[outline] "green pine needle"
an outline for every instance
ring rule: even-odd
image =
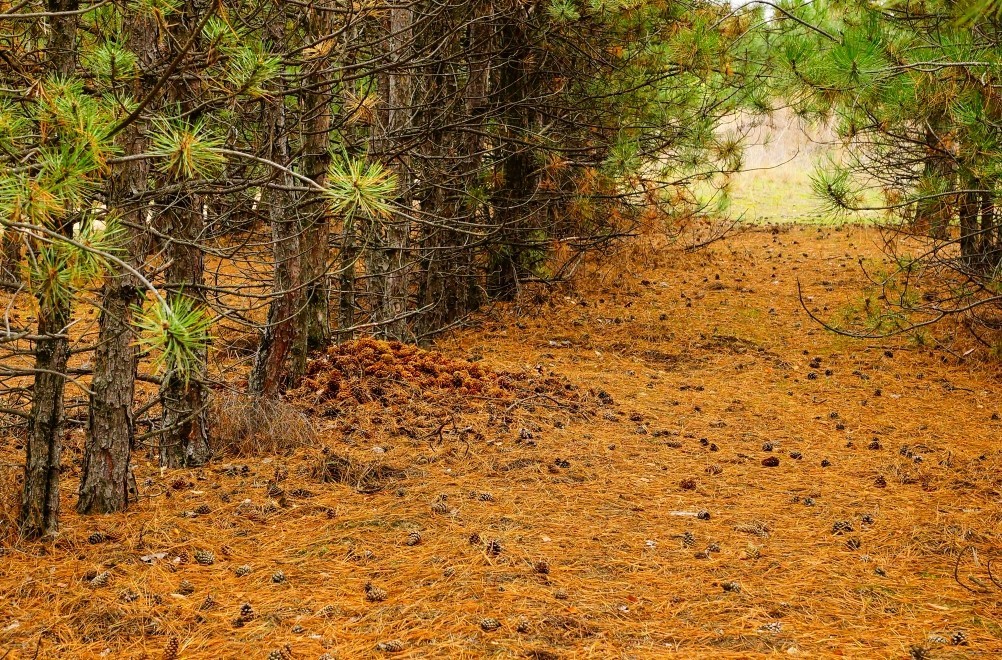
[[[141,332],[137,343],[145,350],[154,354],[156,368],[187,381],[200,368],[202,357],[211,339],[210,331],[213,321],[207,310],[197,305],[193,299],[178,294],[168,305],[158,301],[145,310],[137,306],[134,310],[136,324]]]
[[[369,163],[359,159],[349,159],[345,162],[334,162],[329,169],[327,185],[327,196],[332,200],[333,210],[338,213],[347,214],[361,213],[371,218],[388,217],[392,214],[392,201],[397,189],[397,180],[395,175],[380,164],[373,162]]]

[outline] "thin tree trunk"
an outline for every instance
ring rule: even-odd
[[[359,250],[357,246],[356,224],[353,218],[346,218],[343,223],[343,233],[338,270],[338,294],[339,298],[338,315],[338,326],[337,341],[342,342],[349,341],[354,338],[354,332],[350,330],[355,324],[356,286],[356,263],[359,257]]]
[[[57,533],[60,508],[59,478],[62,443],[61,430],[64,408],[65,371],[69,353],[67,339],[62,335],[38,340],[35,351],[35,375],[32,404],[28,425],[29,434],[26,449],[25,475],[19,521],[23,535],[31,537],[51,537]],[[38,335],[61,335],[70,322],[71,310],[68,305],[61,305],[39,311]]]
[[[493,297],[510,300],[517,294],[519,282],[527,275],[526,241],[532,228],[533,198],[537,188],[538,174],[533,162],[533,154],[523,142],[529,139],[536,123],[527,102],[534,96],[536,83],[534,74],[527,70],[526,64],[529,54],[523,27],[515,19],[507,18],[500,30],[501,50],[499,54],[500,64],[496,67],[497,75],[495,101],[504,119],[504,128],[499,135],[501,159],[499,163],[501,187],[495,195],[495,217],[498,227],[498,241],[489,266],[488,279],[488,293]]]
[[[412,0],[397,0],[389,10],[389,35],[386,46],[394,65],[389,67],[380,84],[386,107],[381,114],[381,133],[376,141],[376,150],[396,174],[399,184],[405,192],[396,202],[407,209],[410,178],[409,159],[402,153],[401,142],[412,121],[412,75],[403,69],[408,66],[408,55],[413,48],[413,34],[414,10]],[[410,255],[409,247],[410,223],[405,211],[388,220],[371,220],[368,239],[369,255],[367,262],[367,274],[374,307],[374,321],[380,324],[375,334],[389,339],[406,340],[409,335],[405,316],[408,306]]]
[[[19,267],[21,258],[22,247],[21,236],[19,232],[12,230],[4,231],[0,245],[0,287],[14,292],[23,284]]]
[[[166,375],[161,387],[162,417],[163,432],[160,439],[159,454],[160,464],[165,467],[203,466],[211,457],[207,413],[207,392],[204,384],[206,355],[201,351],[194,371],[185,377],[172,373]],[[177,196],[161,216],[163,234],[169,238],[165,250],[170,265],[166,268],[165,277],[169,290],[168,301],[172,304],[186,298],[196,306],[204,305],[202,290],[204,282],[204,258],[198,246],[205,228],[198,196],[191,193],[183,193]]]
[[[51,537],[58,533],[60,502],[59,478],[62,443],[61,430],[64,408],[65,373],[69,352],[68,338],[64,334],[71,319],[72,307],[67,299],[39,300],[38,335],[46,337],[37,341],[35,349],[35,375],[31,409],[29,415],[25,470],[19,521],[22,534],[31,537]],[[70,77],[76,66],[76,37],[78,0],[48,0],[47,10],[57,14],[50,19],[46,49],[50,71],[62,77]],[[72,218],[64,214],[56,228],[65,235],[69,235]]]
[[[301,352],[323,349],[331,340],[329,313],[330,286],[328,274],[330,229],[327,203],[314,191],[307,191],[301,205],[304,222],[302,235],[305,242],[305,251],[303,263],[303,278],[305,285],[305,324],[300,341],[307,345]],[[330,83],[325,67],[328,61],[326,57],[319,57],[309,64],[312,68],[307,75],[301,100],[304,150],[303,163],[304,174],[320,186],[325,185],[328,168],[330,164],[331,96]],[[332,22],[331,7],[315,5],[310,8],[307,42],[314,42],[329,33]]]
[[[999,262],[998,255],[999,245],[996,240],[994,197],[991,192],[982,192],[980,196],[980,252],[985,265],[990,270],[994,270]]]
[[[162,431],[158,449],[160,466],[173,468],[205,465],[210,460],[209,423],[207,412],[208,394],[204,383],[207,370],[207,353],[203,350],[199,354],[191,372],[183,376],[173,373],[166,374],[160,390],[162,413]],[[164,202],[164,209],[160,216],[160,232],[166,239],[164,253],[168,263],[165,273],[169,304],[184,300],[196,308],[205,306],[203,286],[205,275],[204,258],[199,244],[204,239],[205,223],[201,196],[191,191],[184,190]],[[178,76],[168,91],[169,99],[189,113],[188,121],[194,123],[202,116],[198,108],[202,84],[201,80]],[[172,28],[176,44],[185,41],[197,22],[209,9],[210,3],[205,0],[192,0],[186,5],[180,21]]]
[[[961,195],[960,210],[960,245],[962,261],[968,266],[974,266],[978,258],[979,232],[978,215],[979,208],[977,193],[966,192]]]
[[[286,190],[292,186],[289,175],[283,171],[276,175],[277,187],[270,189],[268,202],[274,262],[274,282],[267,323],[264,328],[249,383],[249,391],[256,396],[277,397],[285,387],[292,386],[305,370],[306,355],[303,342],[298,341],[301,327],[299,323],[304,306],[301,233],[294,206]],[[284,83],[278,82],[271,98],[265,101],[265,121],[267,141],[270,146],[269,159],[285,168],[291,165],[285,99]],[[277,45],[284,42],[284,28],[280,19],[272,23],[272,39]]]

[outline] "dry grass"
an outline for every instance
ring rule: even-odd
[[[855,258],[879,259],[874,231],[801,228],[749,229],[697,255],[674,257],[657,244],[633,244],[631,268],[599,267],[532,316],[501,315],[427,353],[362,343],[333,357],[289,403],[311,414],[319,445],[190,472],[137,465],[144,499],[126,515],[82,519],[71,512],[76,466],[67,465],[64,533],[56,544],[8,547],[0,572],[0,653],[11,657],[160,657],[172,637],[179,639],[182,658],[262,657],[288,644],[296,658],[383,656],[376,644],[401,641],[400,657],[658,658],[663,657],[749,658],[778,653],[814,657],[907,658],[913,646],[942,658],[998,657],[1002,652],[998,589],[990,581],[987,562],[1002,549],[1002,466],[999,369],[975,352],[962,363],[902,342],[865,344],[833,337],[811,324],[796,298],[797,279],[821,314],[852,303],[860,280]],[[436,370],[421,388],[398,375],[420,364]],[[339,371],[337,394],[318,396],[332,369]],[[211,566],[196,563],[198,549],[215,553]],[[949,643],[962,630],[967,645]],[[492,391],[506,377],[514,387]],[[245,602],[254,614],[238,619]]]
[[[244,457],[286,454],[298,448],[315,444],[316,434],[311,419],[302,412],[280,400],[270,400],[235,394],[214,396],[211,406],[212,434],[211,441],[215,455]]]

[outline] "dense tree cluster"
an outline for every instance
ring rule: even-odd
[[[2,282],[8,311],[0,334],[2,411],[27,448],[20,521],[25,535],[50,535],[58,530],[60,451],[67,423],[87,424],[77,507],[81,513],[118,511],[129,505],[129,452],[144,446],[167,467],[202,465],[211,457],[211,426],[206,415],[213,364],[243,374],[250,395],[271,399],[299,381],[311,351],[364,333],[418,343],[460,323],[490,299],[511,299],[526,282],[561,278],[586,253],[665,213],[689,208],[689,185],[739,165],[738,140],[717,130],[720,119],[763,99],[748,33],[762,16],[704,0],[389,0],[385,2],[262,0],[28,0],[0,4],[0,219],[3,230]],[[137,381],[157,386],[156,396],[137,396]]]

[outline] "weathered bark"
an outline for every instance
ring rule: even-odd
[[[72,315],[71,301],[39,299],[38,335],[46,337],[37,341],[35,349],[35,376],[28,425],[25,472],[19,519],[22,534],[29,537],[51,537],[57,533],[60,507],[59,477],[62,444],[61,431],[63,416],[66,365],[69,353],[68,340],[64,333]],[[74,12],[79,8],[79,0],[47,0],[47,10],[56,14],[50,18],[46,49],[49,71],[67,78],[76,67],[76,37],[78,18]],[[57,229],[65,235],[69,235],[72,218],[65,214],[57,224]]]
[[[203,466],[212,457],[209,442],[207,411],[207,394],[204,384],[206,356],[203,351],[199,356],[194,371],[186,376],[168,372],[161,386],[162,420],[163,431],[160,440],[159,451],[160,465],[167,467]],[[170,264],[164,273],[168,287],[168,302],[173,303],[185,297],[197,306],[203,305],[202,288],[204,281],[204,258],[198,245],[204,230],[204,221],[197,195],[185,192],[175,198],[161,216],[161,231],[168,238],[165,251]]]
[[[35,374],[32,405],[28,425],[25,473],[19,521],[22,533],[29,537],[51,537],[57,533],[60,504],[59,476],[62,444],[61,431],[63,416],[66,365],[69,353],[66,336],[51,336],[37,341],[35,352]],[[68,305],[60,305],[39,311],[38,335],[60,335],[70,322],[71,310]]]
[[[49,70],[62,77],[67,78],[73,73],[77,62],[77,48],[76,44],[78,21],[78,16],[73,13],[80,9],[79,0],[47,0],[47,11],[55,15],[47,19],[49,23],[48,42],[45,47]]]
[[[396,174],[403,193],[396,201],[406,209],[409,205],[409,193],[411,178],[409,159],[401,143],[412,120],[412,75],[407,69],[409,56],[413,48],[414,7],[411,0],[399,0],[390,7],[386,48],[392,59],[380,83],[386,103],[380,115],[381,122],[375,150]],[[405,341],[410,338],[405,315],[408,309],[410,260],[409,244],[411,225],[406,213],[396,213],[392,218],[372,221],[367,242],[370,246],[367,262],[367,272],[370,294],[373,300],[373,320],[377,323],[376,334],[385,338]]]
[[[132,309],[142,298],[141,281],[131,272],[116,265],[105,279],[102,295],[102,306],[89,405],[88,435],[85,447],[77,511],[83,514],[111,513],[128,508],[130,491],[130,454],[134,442],[133,407],[137,361],[132,322]],[[135,269],[141,269],[148,249],[149,233],[139,228],[145,226],[144,210],[140,197],[146,191],[149,172],[148,161],[140,159],[113,166],[107,185],[107,204],[109,211],[124,219],[125,240],[123,246],[129,264]],[[156,26],[141,13],[129,15],[126,32],[128,48],[142,57],[146,66],[152,65],[156,43]],[[123,132],[119,140],[125,155],[143,154],[147,150],[146,127],[137,121]],[[137,77],[132,92],[137,96],[142,92]]]
[[[15,292],[22,284],[20,269],[21,249],[22,245],[20,232],[12,230],[4,231],[0,245],[0,287]]]
[[[281,202],[282,194],[274,190],[275,198],[270,205],[273,248],[275,267],[273,295],[266,324],[262,331],[261,339],[249,383],[249,391],[256,396],[274,397],[295,383],[294,373],[302,371],[292,366],[299,361],[305,363],[306,355],[302,351],[302,344],[297,341],[297,318],[303,306],[302,302],[300,246],[298,224]]]
[[[133,407],[136,361],[131,320],[131,307],[139,300],[139,291],[133,277],[122,272],[109,275],[104,287],[98,346],[95,351],[87,440],[85,447],[77,511],[83,514],[110,513],[126,509],[129,501],[129,465],[133,436]]]
[[[291,178],[286,171],[277,171],[275,179],[278,186],[269,190],[268,208],[271,227],[274,268],[273,296],[269,305],[268,320],[263,330],[253,369],[249,381],[249,389],[252,394],[265,397],[275,397],[284,389],[295,384],[301,374],[305,372],[306,355],[304,342],[298,341],[301,327],[299,323],[304,306],[301,234],[295,207],[286,190],[292,186]],[[270,97],[265,103],[265,121],[269,160],[285,167],[290,167],[290,154],[285,101],[286,91],[282,82],[278,82]],[[284,39],[284,27],[280,19],[272,21],[271,35],[274,43],[282,43]]]
[[[323,349],[331,340],[329,313],[330,286],[328,274],[330,229],[327,203],[314,190],[303,194],[301,205],[303,221],[302,237],[304,241],[303,274],[305,301],[299,341],[306,345],[302,352]],[[303,173],[320,186],[324,186],[331,159],[330,154],[331,107],[332,97],[325,57],[319,57],[310,63],[304,86],[306,90],[301,96],[303,143]],[[320,4],[309,8],[307,42],[313,42],[330,33],[333,15],[329,8]]]
[[[207,411],[208,394],[204,382],[207,369],[207,353],[201,350],[190,374],[167,373],[161,386],[162,428],[158,449],[160,466],[173,468],[205,465],[211,457]],[[168,263],[165,274],[169,303],[174,304],[183,299],[195,308],[204,307],[204,259],[199,243],[204,239],[205,223],[201,197],[192,191],[183,189],[171,198],[162,200],[163,210],[159,219],[159,231],[165,238],[164,253]],[[168,100],[178,104],[188,115],[191,122],[198,121],[202,81],[178,76],[168,89]],[[205,0],[189,0],[179,20],[173,27],[175,43],[183,43],[212,3]]]

